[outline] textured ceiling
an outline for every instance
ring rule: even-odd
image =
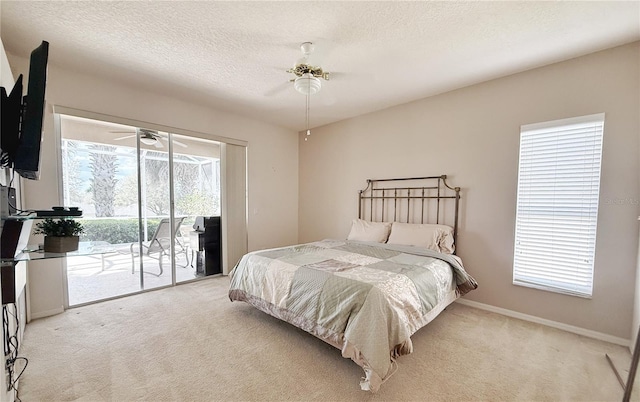
[[[640,2],[541,2],[280,2],[148,1],[140,2],[76,1],[1,1],[1,39],[8,53],[25,57],[44,39],[50,42],[49,64],[101,76],[132,85],[299,130],[305,127],[304,110],[305,98],[286,82],[292,75],[285,72],[301,57],[299,46],[304,40],[316,43],[315,58],[324,69],[334,74],[318,94],[311,97],[310,125],[314,127],[521,71],[564,60],[640,39]]]

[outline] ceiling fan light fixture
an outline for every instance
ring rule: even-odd
[[[321,87],[321,80],[308,73],[307,73],[302,76],[295,79],[294,84],[294,88],[300,93],[307,95],[312,95],[320,91]]]
[[[155,145],[156,141],[157,140],[153,137],[140,136],[140,140],[143,144],[150,145]]]

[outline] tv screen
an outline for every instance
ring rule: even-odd
[[[1,95],[1,114],[2,116],[0,130],[0,167],[5,168],[12,168],[19,143],[22,105],[22,99],[23,87],[22,82],[23,76],[20,74],[8,96],[4,87],[0,87]]]
[[[24,98],[24,112],[22,120],[20,139],[18,147],[15,154],[14,166],[14,170],[24,178],[35,180],[39,179],[40,150],[41,146],[43,121],[45,102],[45,94],[49,43],[43,40],[42,44],[31,53],[27,94]]]

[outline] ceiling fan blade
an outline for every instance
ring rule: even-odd
[[[269,90],[264,93],[264,96],[268,97],[270,96],[274,96],[284,91],[288,88],[292,86],[290,81],[286,81]]]
[[[353,78],[353,75],[348,73],[331,71],[327,73],[329,74],[329,80],[331,80],[338,79],[338,80],[346,78]]]
[[[326,106],[334,105],[337,101],[335,96],[329,91],[324,92],[319,95],[320,104]]]
[[[155,146],[159,148],[163,146],[162,142],[160,140],[169,142],[168,141],[168,138],[155,134],[157,135],[153,135],[153,137],[156,141],[156,144],[160,143],[160,146],[156,145]],[[176,140],[172,140],[172,143],[175,145],[180,146],[186,148],[189,146],[185,144]]]
[[[173,139],[173,144],[176,145],[186,148],[189,146],[181,142],[174,140]]]
[[[133,134],[131,135],[126,136],[122,137],[116,138],[113,140],[121,140],[131,138],[135,138],[136,136],[136,134]]]
[[[326,39],[319,38],[317,39],[309,41],[312,42],[312,49],[307,58],[307,63],[316,67],[321,66],[329,59],[332,52],[335,47],[335,43],[330,40]]]

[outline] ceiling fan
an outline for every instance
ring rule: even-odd
[[[304,95],[313,95],[320,91],[322,84],[321,79],[329,81],[331,73],[323,70],[320,66],[313,65],[310,59],[315,49],[315,45],[311,42],[303,42],[300,46],[302,56],[293,67],[285,71],[295,75],[295,77],[265,93],[266,96],[274,95],[284,90],[293,82],[295,90]]]
[[[320,91],[321,87],[321,83],[320,78],[329,81],[330,73],[325,71],[319,66],[314,66],[310,64],[309,59],[315,48],[312,42],[305,42],[300,45],[300,47],[303,57],[298,61],[294,67],[287,70],[287,72],[296,75],[296,78],[292,79],[294,83],[294,88],[299,92],[306,95],[312,95]]]
[[[167,139],[159,134],[157,131],[141,128],[137,128],[137,133],[136,133],[122,137],[116,138],[113,140],[122,140],[130,138],[135,138],[139,132],[140,136],[140,141],[144,144],[157,147],[155,148],[163,148],[164,146],[160,140],[168,141]],[[187,145],[178,141],[173,140],[173,144],[183,147],[187,148]],[[112,131],[112,133],[131,133],[131,131]]]
[[[294,74],[295,77],[265,93],[266,96],[273,95],[284,90],[293,82],[294,89],[306,97],[305,113],[306,131],[306,135],[304,139],[306,142],[311,134],[309,119],[310,109],[310,96],[319,92],[322,87],[322,80],[329,81],[331,73],[324,71],[322,67],[313,64],[311,60],[311,56],[315,49],[313,42],[304,42],[299,46],[303,56],[298,60],[294,66],[285,72]]]

